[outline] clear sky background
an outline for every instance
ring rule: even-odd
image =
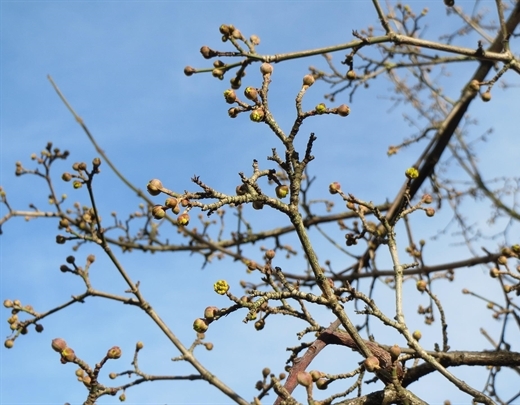
[[[168,189],[196,191],[189,179],[195,174],[217,190],[232,193],[239,181],[238,172],[250,173],[252,160],[257,159],[264,170],[273,166],[266,158],[279,143],[264,125],[251,123],[246,115],[230,120],[222,94],[229,85],[229,75],[222,82],[208,75],[184,76],[184,66],[210,67],[198,52],[203,44],[219,50],[233,50],[220,40],[219,25],[233,23],[247,37],[254,33],[261,38],[258,53],[273,54],[350,42],[353,30],[379,24],[370,1],[1,1],[1,152],[0,181],[13,208],[28,209],[29,202],[46,211],[48,193],[42,181],[33,177],[14,178],[15,161],[21,160],[27,168],[35,167],[29,156],[42,150],[48,141],[71,152],[70,159],[55,166],[56,193],[69,195],[69,204],[88,201],[85,189],[75,191],[59,178],[75,161],[91,162],[97,153],[45,78],[50,74],[114,163],[135,184],[144,189],[148,180],[159,177]],[[123,349],[123,358],[104,367],[105,383],[123,384],[127,379],[108,381],[107,372],[130,370],[134,345],[140,339],[145,345],[139,361],[143,372],[156,375],[184,375],[194,373],[188,365],[169,360],[179,354],[140,311],[98,299],[89,299],[82,305],[76,305],[43,321],[44,332],[20,337],[12,350],[0,349],[0,403],[5,405],[83,403],[87,391],[74,377],[75,366],[61,364],[49,344],[54,337],[63,337],[81,358],[93,365],[115,344]],[[344,190],[377,203],[393,198],[403,183],[403,171],[414,162],[422,144],[389,159],[385,150],[415,131],[403,120],[404,107],[392,108],[393,87],[381,77],[350,100],[345,92],[333,104],[349,103],[352,113],[347,119],[334,116],[318,117],[303,124],[298,145],[304,147],[308,132],[317,134],[311,171],[316,177],[313,197],[325,195],[329,182],[340,181]],[[134,280],[140,280],[143,294],[188,347],[193,338],[192,323],[208,305],[230,306],[226,299],[213,293],[212,283],[225,277],[236,295],[243,295],[238,282],[248,277],[243,265],[226,260],[202,268],[202,258],[185,254],[125,254],[115,251]],[[19,299],[41,313],[84,291],[81,281],[58,270],[71,252],[71,245],[56,245],[57,224],[48,218],[27,222],[20,217],[5,223],[0,241],[1,299]],[[241,322],[246,313],[235,313],[211,326],[206,338],[215,344],[214,351],[195,350],[203,364],[246,399],[252,400],[263,366],[282,373],[287,354],[284,348],[298,344],[295,334],[303,325],[284,318],[270,317],[263,332]],[[473,102],[470,112],[479,124],[469,129],[473,140],[492,126],[495,130],[487,143],[476,145],[482,170],[489,178],[519,174],[517,115],[518,111],[518,78],[508,72],[504,81],[513,86],[507,91],[495,88],[491,103]],[[498,283],[491,283],[485,267],[462,269],[454,282],[437,283],[437,293],[446,306],[452,350],[492,349],[478,329],[484,327],[498,340],[501,324],[492,319],[483,302],[459,293],[465,287],[502,302]],[[128,404],[225,404],[230,400],[205,382],[172,382],[144,384],[127,392]],[[270,91],[270,105],[281,126],[286,130],[294,118],[294,99],[309,65],[327,68],[322,57],[276,64]],[[452,213],[447,208],[431,220],[417,214],[412,220],[416,239],[427,238],[426,260],[429,265],[470,257],[451,228],[435,242],[428,238],[449,225]],[[122,219],[137,209],[138,199],[102,164],[102,174],[94,180],[101,216],[107,221],[114,210]],[[121,294],[126,288],[99,248],[88,244],[74,253],[80,266],[91,252],[98,257],[91,270],[94,287]],[[410,1],[415,11],[429,7],[423,37],[434,40],[463,26],[459,18],[447,16],[442,1]],[[469,403],[468,397],[436,376],[428,376],[410,388],[429,403]],[[410,282],[405,286],[407,315],[411,328],[423,330],[425,348],[442,341],[439,322],[427,327],[416,314],[417,304],[429,305]],[[345,348],[327,348],[311,367],[332,373],[349,372],[361,358]],[[447,94],[455,100],[477,64],[454,67],[452,77],[443,78]],[[312,233],[322,261],[329,259],[337,270],[349,265],[349,259]],[[487,224],[489,203],[467,204],[468,215],[485,224],[487,237],[503,229],[505,223]],[[246,209],[249,221],[262,229],[288,223],[281,215],[265,216],[266,212]],[[477,388],[483,388],[487,374],[463,367],[452,372]],[[303,107],[312,109],[330,89],[323,84],[316,84],[307,93]],[[404,345],[404,340],[375,324],[371,331],[381,343]],[[392,292],[380,282],[375,300],[391,314],[393,310]],[[260,86],[261,78],[256,64],[249,68],[243,85]],[[292,273],[303,272],[304,262],[299,258],[278,262]],[[504,390],[518,383],[518,376],[506,372],[501,380]],[[493,251],[505,240],[501,236],[478,244]],[[8,310],[2,310],[1,336],[9,336]],[[178,244],[181,240],[176,231],[163,226],[160,232]],[[318,308],[316,317],[323,326],[334,319]],[[119,403],[117,397],[102,397],[98,405]],[[476,37],[467,37],[456,43],[473,47]],[[508,228],[512,240],[520,234],[517,223]],[[464,179],[460,171],[452,165],[453,178]],[[494,1],[479,2],[494,13]],[[249,251],[253,258],[262,259],[257,247]],[[340,381],[331,387],[337,391],[349,385]],[[390,261],[382,255],[380,266],[388,268]],[[339,64],[346,52],[339,52],[333,59]],[[475,2],[459,1],[469,11]],[[304,401],[303,389],[296,390],[297,397]]]

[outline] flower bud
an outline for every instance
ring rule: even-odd
[[[424,280],[420,280],[416,282],[416,287],[418,291],[422,292],[426,291],[427,286],[427,282]]]
[[[341,186],[339,182],[334,182],[329,185],[329,190],[330,194],[336,194],[341,190]]]
[[[136,350],[138,351],[142,349],[143,349],[144,345],[145,344],[141,341],[138,341],[136,344]]]
[[[481,97],[482,101],[487,102],[489,102],[490,101],[492,97],[490,92],[489,90],[487,91],[483,93],[482,93]]]
[[[164,205],[168,208],[172,209],[176,207],[178,205],[178,201],[177,199],[173,197],[170,197],[165,200],[165,204]]]
[[[74,350],[68,347],[67,347],[62,351],[61,352],[61,358],[63,362],[73,362],[76,358],[74,351]]]
[[[14,339],[6,339],[4,343],[4,347],[8,349],[12,348],[14,345]]]
[[[421,339],[422,335],[422,333],[418,330],[417,330],[413,332],[413,335],[412,335],[415,340],[419,341]]]
[[[201,318],[199,318],[195,320],[193,324],[193,328],[196,332],[201,333],[203,333],[207,331],[208,327],[207,321]]]
[[[260,70],[263,75],[267,75],[272,73],[273,71],[273,67],[271,64],[267,63],[263,63],[260,67]]]
[[[289,191],[289,187],[286,185],[280,185],[276,187],[275,191],[278,198],[282,199],[286,197],[288,195]]]
[[[177,224],[181,226],[187,226],[189,223],[190,218],[188,214],[187,213],[183,213],[177,217]]]
[[[61,352],[67,348],[67,344],[66,344],[65,340],[64,340],[60,338],[55,338],[54,340],[53,338],[51,345],[54,351],[58,352],[62,353]]]
[[[250,87],[246,87],[245,91],[244,89],[244,94],[246,98],[252,101],[253,101],[257,100],[258,96],[258,92],[256,88]]]
[[[66,172],[62,174],[62,180],[66,182],[69,182],[72,178],[72,174],[71,174],[67,172]]]
[[[207,46],[203,46],[202,48],[201,46],[200,52],[205,59],[209,59],[215,56],[216,56],[216,52]]]
[[[390,349],[389,351],[391,356],[394,361],[398,359],[398,358],[401,354],[401,348],[396,344],[394,344]]]
[[[264,120],[265,113],[264,112],[263,108],[257,108],[253,110],[250,115],[250,119],[254,122],[260,122]]]
[[[354,70],[350,70],[348,71],[346,76],[348,80],[355,80],[356,78],[356,74]]]
[[[304,371],[300,371],[297,375],[297,380],[299,384],[305,387],[310,387],[312,384],[313,383],[311,375],[309,373]]]
[[[315,108],[315,112],[318,114],[323,114],[326,110],[327,109],[325,104],[323,103],[319,103]]]
[[[152,214],[154,218],[158,220],[163,219],[166,215],[166,213],[162,205],[155,205],[152,209]]]
[[[227,103],[229,104],[233,104],[236,100],[236,94],[234,90],[232,89],[226,89],[228,90],[224,91],[224,97]]]
[[[222,295],[226,294],[230,288],[228,283],[224,280],[218,280],[218,281],[214,283],[214,290],[217,294]]]
[[[275,250],[274,250],[271,249],[266,251],[265,255],[268,260],[272,260],[275,256],[276,254]]]
[[[110,359],[118,359],[121,357],[122,353],[121,349],[117,346],[115,346],[108,350],[106,357]]]
[[[405,172],[406,177],[407,177],[410,179],[415,179],[419,177],[419,172],[416,168],[412,167],[409,167]]]
[[[371,357],[366,358],[364,362],[365,369],[370,372],[373,372],[379,369],[380,367],[378,358],[374,356],[369,356]]]
[[[161,189],[163,188],[162,182],[160,180],[156,179],[153,179],[149,181],[147,185],[147,191],[148,191],[150,195],[155,196],[161,193]]]
[[[343,104],[337,108],[337,112],[341,117],[345,117],[349,115],[350,113],[350,109],[347,105]]]
[[[427,216],[429,217],[433,217],[435,214],[435,209],[431,208],[426,208],[425,211]]]
[[[303,77],[303,85],[305,86],[309,86],[309,87],[313,85],[315,81],[315,77],[309,74]]]
[[[208,306],[204,311],[204,318],[208,320],[213,320],[218,313],[219,309],[217,307],[213,306]]]
[[[190,76],[196,73],[196,69],[190,66],[186,66],[184,69],[184,73],[186,76]]]

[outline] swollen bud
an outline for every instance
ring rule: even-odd
[[[276,187],[275,191],[278,198],[282,199],[286,197],[288,195],[289,191],[289,187],[286,185],[280,185]]]
[[[153,179],[149,181],[147,185],[147,191],[148,191],[150,195],[155,196],[161,193],[161,189],[163,188],[162,182],[160,180],[156,179]]]
[[[271,64],[267,63],[263,63],[260,67],[260,70],[263,75],[271,74],[273,71],[273,67]]]

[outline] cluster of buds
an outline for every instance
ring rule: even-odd
[[[60,338],[55,338],[54,340],[53,338],[51,345],[54,351],[60,353],[61,357],[60,361],[64,364],[68,362],[73,362],[76,358],[74,351],[72,348],[68,347],[66,341]]]
[[[150,209],[153,217],[158,220],[165,218],[167,210],[172,210],[173,214],[178,215],[177,220],[177,224],[180,226],[188,226],[190,218],[187,212],[180,214],[181,206],[186,207],[189,205],[189,201],[185,199],[180,200],[174,197],[168,197],[165,201],[164,205],[159,204],[155,205]],[[155,196],[167,191],[163,186],[161,181],[157,179],[151,179],[147,185],[147,190],[150,195]]]

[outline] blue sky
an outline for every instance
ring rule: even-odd
[[[265,159],[274,147],[282,148],[265,126],[252,123],[245,116],[230,120],[222,93],[230,84],[207,75],[184,76],[184,66],[205,67],[211,65],[198,54],[202,44],[220,50],[232,50],[220,41],[219,25],[232,23],[246,35],[257,34],[262,40],[257,52],[271,54],[319,47],[351,41],[351,31],[378,23],[369,1],[158,1],[140,2],[118,1],[1,1],[1,63],[0,182],[14,208],[27,209],[29,202],[45,210],[47,190],[36,178],[14,176],[15,160],[33,168],[29,154],[42,150],[48,141],[72,153],[68,160],[55,165],[56,193],[67,193],[70,205],[75,201],[87,202],[86,190],[75,191],[58,177],[76,161],[90,162],[97,154],[45,78],[50,74],[115,164],[135,184],[144,189],[148,180],[157,177],[171,190],[196,190],[189,179],[195,174],[219,191],[231,193],[239,182],[238,172],[250,173],[252,159],[258,159],[263,169],[273,165]],[[82,403],[87,391],[75,378],[73,365],[60,365],[58,355],[49,348],[52,338],[63,337],[82,359],[94,364],[114,344],[123,348],[123,358],[108,365],[106,374],[129,369],[136,340],[145,342],[139,364],[147,374],[191,374],[189,366],[169,360],[179,354],[144,315],[134,309],[91,298],[85,303],[44,320],[45,332],[21,337],[12,350],[0,349],[0,402],[4,405]],[[414,131],[403,119],[403,108],[391,108],[392,84],[380,79],[350,101],[345,93],[334,104],[349,103],[353,112],[347,119],[334,116],[319,117],[303,125],[298,146],[303,147],[310,131],[318,135],[311,170],[317,176],[313,197],[323,195],[331,181],[340,181],[344,190],[377,203],[394,197],[403,182],[403,170],[415,161],[419,146],[388,159],[386,149]],[[212,292],[213,282],[226,277],[236,295],[243,295],[237,281],[248,278],[242,265],[228,261],[217,262],[201,270],[202,259],[181,253],[161,255],[123,254],[115,250],[126,269],[140,284],[145,297],[187,346],[194,337],[191,324],[208,305],[229,306],[228,301]],[[55,244],[56,224],[48,219],[27,222],[17,217],[4,225],[0,241],[1,299],[18,299],[42,312],[83,291],[78,279],[58,272],[71,248]],[[196,350],[203,364],[246,399],[251,400],[263,366],[281,373],[287,354],[284,348],[298,344],[294,334],[303,326],[286,319],[271,317],[262,333],[240,322],[245,314],[236,313],[212,325],[206,337],[216,345],[214,351]],[[436,292],[447,306],[452,349],[491,349],[478,330],[483,326],[497,339],[501,324],[492,320],[483,303],[459,293],[464,286],[502,302],[498,286],[490,283],[486,268],[464,269],[453,283],[441,282]],[[495,88],[492,103],[474,102],[470,112],[479,124],[471,129],[474,139],[492,125],[495,130],[488,143],[477,147],[481,166],[489,178],[520,173],[515,125],[508,118],[517,111],[518,87],[505,91]],[[149,383],[127,391],[128,404],[222,404],[230,401],[205,382],[172,382]],[[309,65],[326,68],[322,57],[276,65],[270,92],[270,107],[284,129],[294,120],[294,99]],[[137,209],[138,199],[118,181],[105,164],[95,183],[101,215],[107,220],[113,210],[122,218]],[[98,257],[91,271],[95,287],[121,294],[125,287],[103,253],[94,246],[83,246],[75,254],[80,265],[91,252]],[[436,377],[429,377],[410,388],[430,403],[469,402],[468,397]],[[436,39],[439,33],[458,29],[462,24],[453,17],[447,17],[441,1],[411,1],[414,10],[430,7],[425,38]],[[422,329],[426,348],[441,340],[439,322],[428,328],[415,314],[417,303],[428,304],[410,282],[406,286],[409,328]],[[352,370],[361,358],[345,349],[328,348],[312,367],[338,373]],[[428,242],[427,259],[429,265],[467,257],[450,233],[439,240]],[[417,239],[427,238],[448,225],[451,211],[445,210],[430,221],[419,215],[413,218]],[[449,96],[456,98],[476,63],[455,67],[453,76],[443,79]],[[322,260],[330,259],[336,268],[343,268],[349,261],[313,233]],[[286,225],[281,215],[265,216],[246,208],[247,217],[260,228]],[[313,108],[330,89],[318,83],[305,96],[304,107]],[[462,369],[453,372],[479,389],[484,386],[486,375]],[[381,283],[377,288],[377,301],[391,313],[393,303],[392,292]],[[468,211],[485,225],[489,204],[468,205]],[[377,325],[372,332],[385,344],[404,342]],[[249,69],[243,85],[260,86],[261,78],[256,64]],[[302,271],[304,264],[300,258],[281,262],[291,273]],[[8,336],[7,310],[2,310],[1,336]],[[181,242],[176,232],[162,226],[161,232],[175,242]],[[316,317],[324,325],[334,319],[319,308]],[[503,241],[499,238],[481,243],[492,250]],[[102,397],[97,404],[119,403],[117,398]],[[504,80],[518,86],[518,79],[509,73]],[[252,257],[262,258],[257,246],[249,251]],[[490,234],[500,229],[501,223],[489,227]],[[519,234],[517,225],[509,230],[512,237]],[[460,171],[452,167],[454,178],[462,178]],[[492,10],[495,2],[480,2]],[[333,55],[338,64],[345,53]],[[472,2],[460,2],[463,7],[472,7]],[[390,265],[383,255],[381,267]],[[443,387],[433,393],[430,386]]]

